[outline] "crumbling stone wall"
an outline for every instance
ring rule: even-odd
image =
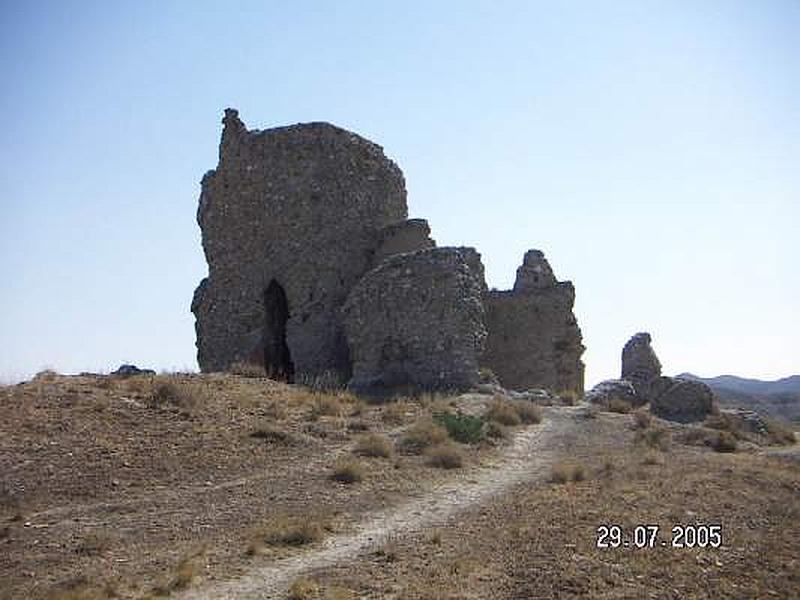
[[[434,248],[389,257],[365,276],[352,291],[342,311],[353,364],[353,375],[350,386],[358,391],[380,393],[408,387],[434,390],[441,389],[469,388],[478,382],[478,362],[486,335],[482,297],[482,266],[480,273],[474,273],[469,264],[477,254],[470,249],[448,248]]]
[[[327,123],[309,123],[260,131],[247,129],[233,108],[225,111],[218,167],[204,175],[197,217],[210,273],[196,289],[191,307],[195,315],[199,366],[204,371],[224,370],[237,361],[264,363],[270,375],[290,380],[297,374],[312,376],[331,371],[357,388],[405,385],[427,388],[458,388],[476,384],[479,360],[494,370],[504,386],[520,389],[535,387],[583,392],[582,338],[573,313],[574,290],[570,282],[558,282],[540,251],[528,252],[512,292],[488,292],[480,255],[472,248],[435,248],[427,221],[408,218],[403,173],[376,144]]]
[[[273,330],[283,325],[292,371],[313,374],[331,370],[348,375],[350,361],[338,311],[353,286],[369,268],[383,228],[407,219],[405,182],[400,169],[384,155],[380,147],[352,133],[325,123],[311,123],[258,131],[248,131],[235,110],[225,110],[218,168],[203,176],[198,218],[210,276],[197,287],[192,307],[196,317],[198,361],[203,371],[223,370],[235,361],[264,360],[264,349],[277,347],[280,333]],[[266,316],[272,309],[264,295],[273,281],[285,295],[288,312],[285,323],[271,324]],[[275,371],[286,371],[288,365],[277,365]]]
[[[548,262],[540,250],[530,250],[525,255],[522,265],[518,268],[515,284],[511,291],[491,291],[486,295],[488,336],[482,364],[492,369],[505,387],[518,390],[533,388],[544,388],[559,392],[572,391],[578,394],[583,394],[584,365],[580,359],[584,349],[580,330],[573,312],[575,294],[572,282],[558,282]]]

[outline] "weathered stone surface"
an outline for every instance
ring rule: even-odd
[[[379,232],[379,245],[373,257],[372,264],[376,266],[387,257],[397,254],[410,252],[435,247],[435,242],[430,237],[430,227],[425,219],[410,219],[388,226]]]
[[[600,382],[587,392],[584,397],[586,401],[605,406],[609,406],[612,400],[617,399],[628,403],[632,406],[639,406],[644,403],[643,399],[637,395],[636,391],[632,383],[624,379],[611,379]]]
[[[653,390],[657,390],[656,394],[650,401],[650,409],[653,414],[668,420],[685,423],[704,420],[714,409],[714,394],[710,387],[702,382],[686,379],[665,377],[661,377],[652,384]]]
[[[234,109],[226,111],[218,167],[203,177],[198,216],[210,276],[198,286],[191,308],[196,316],[198,361],[203,371],[224,370],[234,361],[279,360],[268,371],[285,377],[296,371],[315,375],[330,370],[349,375],[349,359],[338,311],[353,286],[369,268],[385,227],[405,221],[407,213],[404,179],[398,167],[384,155],[380,147],[352,133],[326,123],[309,123],[260,131],[248,131]]]
[[[389,386],[402,382],[422,387],[460,387],[475,384],[478,363],[491,367],[498,375],[499,385],[520,390],[535,388],[583,393],[582,339],[572,311],[574,292],[571,282],[557,282],[541,251],[527,252],[512,292],[488,292],[480,254],[472,248],[436,249],[426,220],[408,219],[403,174],[376,144],[327,123],[308,123],[259,131],[247,129],[233,108],[225,111],[218,167],[204,175],[197,217],[210,274],[197,287],[191,305],[196,318],[198,362],[203,371],[225,370],[238,361],[262,364],[270,376],[282,379],[331,377],[365,387],[374,384]],[[490,341],[487,352],[481,357],[488,326]]]
[[[390,257],[369,273],[354,287],[342,310],[353,369],[350,386],[357,391],[377,392],[410,386],[425,389],[467,389],[478,383],[478,358],[482,352],[486,333],[480,283],[468,264],[467,253],[457,248],[435,248]]]
[[[636,389],[637,393],[645,402],[651,400],[651,385],[661,374],[661,365],[651,345],[651,337],[649,333],[643,332],[634,335],[625,345],[622,352],[622,362],[621,377],[631,382]]]
[[[571,282],[558,282],[542,252],[532,249],[525,255],[523,264],[518,270],[514,288],[510,291],[491,291],[486,293],[488,335],[485,353],[480,363],[490,368],[496,373],[504,387],[517,390],[544,388],[557,392],[571,391],[582,395],[584,366],[580,358],[584,349],[579,328],[573,310],[575,292]]]

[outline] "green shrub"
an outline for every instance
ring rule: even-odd
[[[449,436],[454,440],[463,443],[476,443],[484,439],[483,420],[478,417],[464,414],[439,413],[434,415],[434,421],[445,428]]]

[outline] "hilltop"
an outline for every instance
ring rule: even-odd
[[[755,438],[714,417],[699,425],[677,425],[618,404],[611,410],[548,394],[515,394],[487,385],[466,394],[407,397],[372,404],[346,391],[273,381],[256,372],[117,376],[64,376],[46,371],[27,383],[2,388],[0,399],[0,546],[1,598],[97,599],[102,598],[383,598],[692,597],[789,597],[797,590],[800,478],[796,447],[770,446],[782,438]],[[597,549],[598,526],[617,524],[630,536],[637,524],[658,524],[666,547]],[[722,547],[671,547],[673,526],[722,525]],[[716,442],[733,435],[733,446]]]
[[[683,373],[677,377],[702,381],[711,387],[722,405],[743,407],[760,413],[789,421],[797,421],[800,417],[800,375],[794,375],[774,381],[766,381],[744,378],[731,375],[725,375],[708,378],[703,378],[690,373]]]

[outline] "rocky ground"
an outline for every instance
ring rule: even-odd
[[[736,453],[717,453],[686,428],[632,415],[603,412],[585,406],[544,408],[541,423],[515,424],[520,420],[495,409],[487,438],[472,444],[445,442],[436,462],[429,451],[415,454],[407,439],[431,431],[430,414],[491,405],[490,396],[453,399],[430,397],[372,406],[346,393],[316,393],[306,388],[229,374],[118,377],[98,376],[66,377],[45,373],[28,383],[1,389],[0,427],[0,598],[136,598],[166,596],[204,598],[541,598],[591,596],[632,597],[796,597],[800,584],[800,558],[797,553],[800,470],[794,450],[743,444]],[[672,527],[701,523],[721,524],[721,548],[596,549],[597,526],[618,523],[628,535],[636,524],[659,524],[661,537],[669,540]],[[355,455],[367,432],[380,434],[390,450],[388,458]],[[359,480],[348,484],[330,478],[336,472]],[[454,451],[463,460],[459,469],[446,460]]]

